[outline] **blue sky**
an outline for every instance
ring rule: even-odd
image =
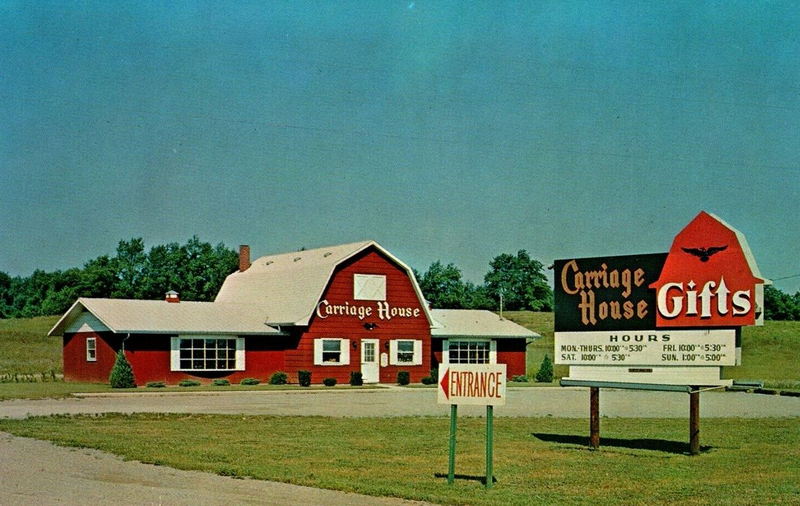
[[[373,238],[420,271],[436,260],[456,263],[470,280],[480,281],[494,255],[525,249],[548,266],[552,259],[667,251],[675,234],[701,210],[715,213],[745,233],[764,276],[779,278],[800,274],[800,12],[794,2],[427,2],[204,2],[0,1],[0,270],[13,275],[78,266],[99,255],[113,253],[119,240],[142,236],[148,246],[191,238],[229,245],[251,244],[253,256]],[[800,290],[800,275],[774,282],[786,292]]]

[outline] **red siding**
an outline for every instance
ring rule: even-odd
[[[526,375],[526,339],[497,339],[497,363],[505,363],[507,366],[507,377],[510,379],[518,375]]]
[[[326,318],[313,317],[306,332],[302,333],[297,347],[286,351],[286,369],[294,381],[298,370],[309,370],[312,374],[312,382],[317,383],[328,377],[336,378],[338,382],[348,382],[350,371],[361,371],[360,339],[379,339],[379,353],[389,355],[389,340],[406,339],[422,340],[423,364],[416,366],[390,366],[380,368],[380,383],[396,383],[398,371],[404,370],[410,373],[411,382],[418,382],[430,373],[430,328],[421,303],[406,272],[373,248],[354,257],[337,269],[322,297],[333,305],[345,303],[375,307],[376,301],[353,301],[353,274],[378,274],[386,276],[386,299],[391,307],[406,307],[419,310],[419,317],[393,317],[389,319],[380,319],[373,309],[372,315],[361,320],[356,316],[331,315]],[[350,339],[350,364],[342,366],[314,366],[314,340],[319,338],[341,338]],[[365,329],[364,323],[374,323],[378,326],[371,330]],[[357,342],[356,349],[351,345]]]
[[[107,332],[83,332],[72,334],[66,334],[63,339],[63,368],[65,381],[98,382],[107,383],[114,363],[119,345],[119,338],[111,333]],[[96,361],[86,361],[86,339],[92,337],[96,338]]]

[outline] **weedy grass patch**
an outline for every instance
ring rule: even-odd
[[[13,380],[13,374],[22,375],[49,376],[53,370],[60,375],[63,371],[61,357],[62,337],[48,337],[47,333],[55,324],[59,317],[55,316],[41,317],[13,319],[0,319],[0,375],[11,375]]]
[[[62,445],[96,448],[138,461],[229,476],[263,479],[374,495],[391,496],[449,504],[643,504],[677,502],[689,504],[788,504],[800,501],[800,419],[716,419],[703,421],[702,454],[690,457],[686,452],[686,420],[658,419],[604,419],[600,451],[588,450],[585,419],[521,418],[495,418],[495,486],[489,490],[483,487],[485,419],[460,417],[455,485],[446,484],[449,418],[445,417],[385,418],[352,418],[147,414],[95,416],[59,416],[0,421],[0,429],[22,436],[51,440]]]

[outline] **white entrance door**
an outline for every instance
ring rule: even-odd
[[[361,368],[362,378],[364,383],[379,383],[378,343],[380,342],[376,339],[361,339]]]

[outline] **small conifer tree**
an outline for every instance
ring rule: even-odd
[[[553,365],[547,353],[544,358],[536,375],[536,381],[549,383],[553,381],[554,377]]]
[[[132,369],[125,356],[124,352],[121,348],[117,353],[115,363],[109,377],[109,382],[112,388],[135,388],[136,385]]]

